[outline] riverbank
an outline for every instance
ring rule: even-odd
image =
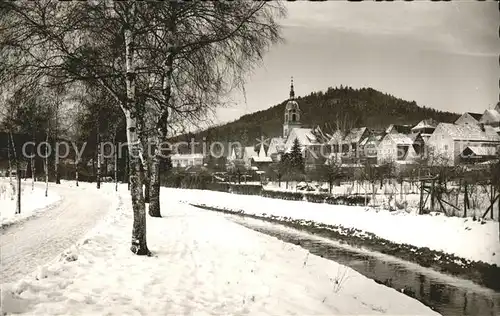
[[[153,257],[135,256],[130,251],[130,231],[133,215],[129,193],[124,186],[120,186],[120,205],[91,233],[52,263],[42,267],[35,273],[15,283],[1,286],[3,311],[9,313],[51,315],[219,315],[388,315],[438,315],[420,302],[380,284],[341,264],[313,255],[301,248],[243,227],[211,212],[200,210],[188,205],[162,198],[163,218],[147,217],[148,243]]]
[[[296,229],[303,230],[316,235],[334,240],[354,246],[367,248],[367,249],[396,257],[407,261],[416,263],[424,267],[431,268],[440,272],[467,279],[496,291],[500,291],[500,285],[497,281],[500,280],[500,269],[498,266],[485,263],[472,261],[439,251],[414,246],[407,244],[398,244],[388,240],[378,237],[371,233],[364,232],[358,229],[348,228],[340,226],[323,224],[312,221],[307,221],[288,218],[283,218],[271,215],[267,216],[261,216],[233,210],[208,206],[206,205],[189,203],[190,205],[204,209],[228,214],[244,216],[251,218],[264,220],[274,223],[278,223]]]

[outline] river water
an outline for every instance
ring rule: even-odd
[[[470,315],[489,315],[496,316],[500,315],[500,293],[480,286],[470,281],[446,275],[394,257],[339,243],[334,240],[327,239],[305,232],[262,220],[234,215],[225,215],[229,219],[241,225],[251,229],[277,238],[285,242],[299,245],[311,253],[347,266],[371,279],[400,291],[416,299],[444,316]]]

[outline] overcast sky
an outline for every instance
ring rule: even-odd
[[[420,1],[408,2],[362,2],[358,3],[339,1],[313,2],[299,1],[286,3],[288,17],[282,21],[285,43],[273,46],[265,56],[263,63],[250,74],[246,86],[246,102],[241,93],[235,93],[233,99],[235,103],[234,107],[218,110],[216,122],[221,123],[236,119],[242,115],[271,107],[288,98],[290,77],[294,76],[296,95],[306,95],[313,91],[325,90],[330,86],[348,85],[355,88],[370,87],[410,101],[415,100],[418,105],[459,112],[469,111],[480,112],[495,105],[498,100],[498,93],[500,41],[497,34],[499,17],[498,2],[463,1],[441,2]]]

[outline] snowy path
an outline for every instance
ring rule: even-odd
[[[0,277],[2,283],[14,281],[35,270],[37,266],[45,264],[67,248],[76,242],[102,218],[108,210],[111,202],[104,192],[99,192],[89,184],[85,184],[81,187],[72,187],[68,184],[57,185],[53,184],[49,187],[49,193],[57,193],[62,199],[57,207],[41,213],[37,216],[1,231],[0,242],[0,264],[1,268]]]

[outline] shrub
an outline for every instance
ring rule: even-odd
[[[341,205],[360,206],[364,206],[365,204],[365,197],[361,195],[352,195],[348,196],[330,196],[326,197],[325,202],[329,204],[336,205]],[[368,196],[366,200],[368,204],[370,201],[370,197],[369,198]]]
[[[306,199],[308,202],[319,203],[325,203],[326,199],[330,196],[327,194],[316,194],[306,193],[305,195]]]
[[[229,192],[237,194],[250,195],[261,195],[262,189],[263,191],[262,185],[258,184],[259,185],[245,185],[233,184],[229,184]]]
[[[288,200],[300,201],[304,199],[304,194],[300,192],[296,192],[278,191],[274,191],[262,190],[261,195],[265,197],[271,198],[275,198],[279,199]]]

